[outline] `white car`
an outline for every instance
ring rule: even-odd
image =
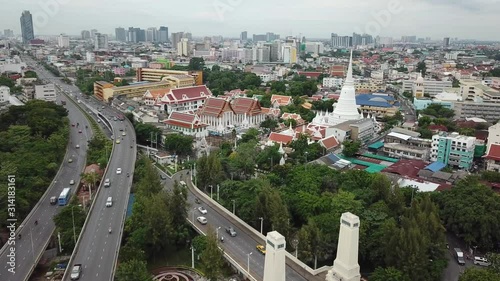
[[[79,146],[78,144],[74,147],[78,149],[79,147],[80,149],[80,144]]]
[[[75,184],[75,181],[74,180],[70,180],[70,183],[68,184],[73,185]]]
[[[198,210],[200,213],[205,215],[206,213],[207,215],[207,211],[204,207],[200,206],[198,209]]]
[[[122,170],[121,168],[117,168],[116,172],[117,174],[121,174]]]
[[[199,217],[197,217],[197,221],[201,223],[199,224],[206,225],[207,223],[207,219],[205,217],[201,216]]]

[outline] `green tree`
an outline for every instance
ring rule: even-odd
[[[70,204],[63,208],[54,218],[54,222],[56,227],[56,231],[61,234],[61,245],[65,253],[70,253],[74,250],[75,243],[78,238],[82,228],[85,221],[86,215],[82,207],[77,206],[77,201],[76,196]]]
[[[191,57],[188,67],[189,70],[197,71],[200,71],[204,69],[205,65],[205,62],[203,58],[196,57],[193,57],[192,59]]]
[[[208,231],[206,241],[206,246],[202,253],[201,260],[206,278],[214,281],[219,280],[222,276],[223,272],[224,262],[223,252],[219,249],[218,242],[215,232],[211,227]]]
[[[359,141],[353,141],[347,140],[342,143],[343,147],[342,154],[347,157],[354,157],[358,152],[361,147],[361,142]]]
[[[252,142],[241,143],[236,149],[228,158],[230,170],[232,174],[239,178],[243,179],[247,179],[253,176],[255,171],[256,150],[256,143],[252,141]]]
[[[481,280],[496,281],[500,281],[500,275],[491,271],[486,269],[482,269],[475,267],[468,267],[464,272],[459,278],[459,281],[476,281]]]
[[[181,155],[188,155],[192,154],[193,150],[193,139],[191,136],[187,136],[178,134],[167,134],[164,140],[164,145],[165,149],[174,153],[174,154]]]
[[[205,155],[198,159],[196,167],[197,172],[196,175],[198,179],[199,186],[205,189],[210,185],[215,186],[224,180],[224,176],[223,172],[222,163],[218,157],[217,153],[212,153],[207,156]]]
[[[425,77],[426,73],[426,65],[424,61],[422,61],[417,64],[416,70],[422,74],[422,77]]]
[[[34,71],[26,71],[24,74],[24,78],[38,78],[37,73]]]
[[[152,275],[148,271],[146,262],[135,259],[128,261],[119,263],[119,265],[116,274],[116,280],[121,281],[153,281]]]
[[[410,281],[410,279],[406,276],[399,270],[393,267],[384,268],[378,267],[377,267],[374,272],[370,275],[370,281]]]
[[[323,240],[322,233],[314,221],[309,221],[309,223],[303,226],[300,230],[298,234],[298,239],[299,243],[298,245],[300,257],[304,260],[308,262],[313,262],[315,270],[317,267],[317,259],[323,248]]]
[[[270,118],[266,118],[260,125],[261,128],[265,128],[269,130],[270,131],[274,131],[274,129],[278,127],[278,123],[276,119]]]

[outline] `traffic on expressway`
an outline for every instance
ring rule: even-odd
[[[28,279],[48,244],[55,229],[55,225],[52,219],[62,208],[56,204],[50,205],[50,198],[59,195],[64,188],[70,187],[73,194],[77,184],[71,185],[71,181],[78,183],[86,163],[87,145],[87,141],[91,139],[93,134],[89,122],[84,116],[83,112],[77,108],[76,104],[68,101],[65,106],[68,110],[68,117],[71,124],[75,124],[75,127],[70,127],[70,143],[62,164],[59,171],[47,191],[42,197],[30,214],[20,226],[17,232],[18,237],[15,245],[16,273],[14,274],[7,272],[8,261],[10,258],[6,255],[10,252],[5,250],[9,245],[5,244],[0,253],[0,261],[2,265],[2,270],[0,270],[0,280],[5,281],[23,281]],[[57,101],[66,100],[66,97],[59,95]]]

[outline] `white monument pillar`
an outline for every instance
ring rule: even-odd
[[[337,254],[333,267],[327,274],[326,281],[360,281],[361,276],[358,261],[359,231],[360,222],[359,217],[351,213],[347,212],[348,213],[343,213],[340,219],[340,231],[338,243]]]
[[[267,233],[266,242],[266,250],[264,272],[264,276],[263,281],[285,281],[286,274],[285,273],[285,252],[286,244],[285,237],[276,231],[272,231]]]

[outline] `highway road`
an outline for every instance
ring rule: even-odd
[[[240,264],[245,271],[247,270],[248,254],[251,253],[250,258],[250,274],[257,280],[263,280],[265,256],[256,250],[257,244],[265,245],[265,241],[256,240],[254,235],[244,227],[240,226],[228,216],[224,213],[219,211],[217,207],[209,203],[202,197],[197,197],[189,187],[188,200],[190,207],[188,211],[190,221],[194,219],[196,226],[206,233],[210,225],[215,231],[218,227],[222,227],[218,231],[218,235],[224,237],[224,242],[219,245],[236,261]],[[288,265],[286,267],[286,281],[300,281],[325,280],[317,276],[312,276],[306,271],[298,273]],[[164,182],[167,188],[172,188],[175,180],[179,181],[183,180],[192,187],[190,176],[186,174],[186,170],[176,174],[171,178],[167,178]],[[232,225],[237,233],[237,237],[231,237],[226,233],[224,228]],[[208,223],[207,225],[202,225],[195,220],[199,216],[206,216]],[[202,206],[208,211],[206,215],[201,214],[196,208]],[[200,198],[201,204],[197,204],[195,201],[196,198]],[[166,176],[167,174],[160,172]]]
[[[74,124],[79,123],[79,127],[70,127],[70,144],[62,164],[61,170],[54,179],[53,183],[46,194],[40,199],[40,203],[36,206],[32,212],[32,216],[27,218],[20,227],[21,239],[16,239],[16,274],[8,273],[7,259],[7,255],[9,251],[2,250],[0,257],[0,280],[5,281],[20,281],[27,280],[36,264],[39,256],[43,253],[55,229],[55,225],[52,219],[54,215],[60,211],[62,207],[55,205],[50,205],[49,201],[52,196],[58,197],[64,187],[71,187],[73,192],[75,191],[86,163],[87,141],[92,138],[92,133],[89,122],[75,104],[68,101],[65,107],[68,109],[70,123]],[[70,186],[70,180],[75,180],[75,185]],[[67,99],[59,95],[58,101]],[[75,148],[78,143],[81,148]],[[37,219],[39,225],[34,225]],[[69,159],[72,159],[72,163],[68,163]]]

